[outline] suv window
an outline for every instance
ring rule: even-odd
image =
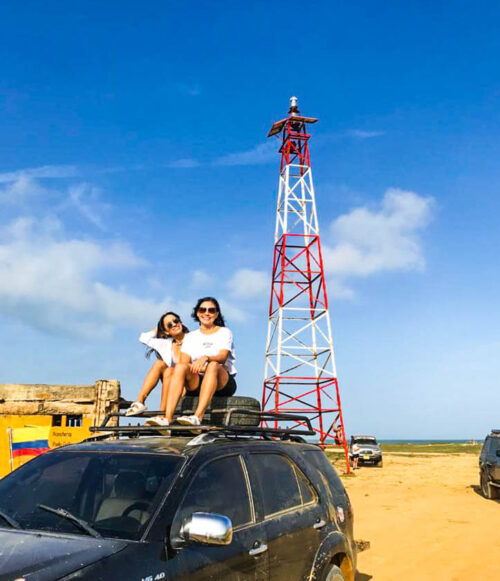
[[[296,475],[299,485],[300,492],[301,494],[302,504],[307,504],[315,499],[315,493],[307,479],[297,467],[295,467],[295,471]]]
[[[352,437],[351,440],[351,444],[366,445],[378,445],[377,441],[375,438],[365,437]]]
[[[253,469],[253,474],[256,478],[262,492],[264,516],[267,517],[279,512],[298,507],[314,500],[315,494],[309,482],[298,468],[287,458],[278,454],[251,454],[249,458]]]
[[[178,456],[127,453],[121,454],[86,452],[62,452],[53,451],[25,464],[0,481],[0,509],[20,523],[23,529],[36,529],[56,532],[86,534],[68,520],[41,509],[39,504],[55,508],[61,508],[86,521],[103,536],[131,539],[138,539],[162,496],[162,492],[172,481],[182,461]]]
[[[500,450],[500,438],[492,437],[490,439],[489,437],[488,455],[493,456],[495,456],[497,451]]]
[[[342,495],[344,494],[344,487],[337,473],[323,451],[319,449],[315,450],[308,450],[305,452],[305,456],[308,461],[320,474],[322,478],[326,477],[330,486],[338,493]]]
[[[175,519],[175,528],[179,530],[182,522],[194,512],[203,512],[223,514],[231,519],[233,527],[237,527],[253,521],[246,476],[239,456],[231,456],[212,461],[204,465],[195,476],[185,496]]]

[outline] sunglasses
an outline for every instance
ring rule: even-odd
[[[214,307],[209,307],[207,308],[203,307],[199,307],[197,311],[198,313],[202,314],[207,313],[211,314],[215,314],[218,312],[216,308]]]
[[[169,330],[180,322],[180,319],[176,318],[172,320],[174,321],[169,322],[165,325],[168,330]]]

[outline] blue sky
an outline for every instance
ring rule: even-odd
[[[500,8],[493,3],[374,2],[146,2],[50,2],[4,2],[0,8],[0,278],[0,382],[88,384],[98,378],[119,378],[126,398],[134,396],[148,367],[137,335],[153,326],[164,308],[179,310],[187,322],[191,306],[200,295],[219,296],[238,348],[239,391],[260,397],[279,165],[276,141],[265,141],[270,124],[286,114],[290,95],[298,95],[302,113],[320,118],[312,133],[311,151],[345,421],[348,433],[372,432],[383,438],[477,438],[499,423],[499,220],[500,39],[497,33]]]

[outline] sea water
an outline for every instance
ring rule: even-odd
[[[384,443],[389,444],[465,444],[470,442],[470,439],[426,439],[382,439],[377,442],[384,444]]]

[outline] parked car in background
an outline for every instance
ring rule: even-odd
[[[49,451],[19,468],[0,481],[0,581],[19,579],[42,581],[162,581],[235,581],[301,581],[305,579],[321,581],[354,581],[356,573],[356,546],[353,537],[353,516],[350,502],[341,480],[321,449],[285,432],[281,439],[265,440],[242,430],[212,428],[196,437],[190,434],[179,437],[142,435],[139,427],[134,437],[86,442]]]
[[[495,499],[500,498],[500,429],[493,430],[485,439],[479,458],[480,478],[480,485],[482,494],[489,499]]]
[[[375,437],[370,435],[353,435],[351,438],[349,451],[351,462],[352,462],[356,455],[358,459],[358,465],[365,464],[371,464],[379,467],[383,467],[383,458],[382,451]]]

